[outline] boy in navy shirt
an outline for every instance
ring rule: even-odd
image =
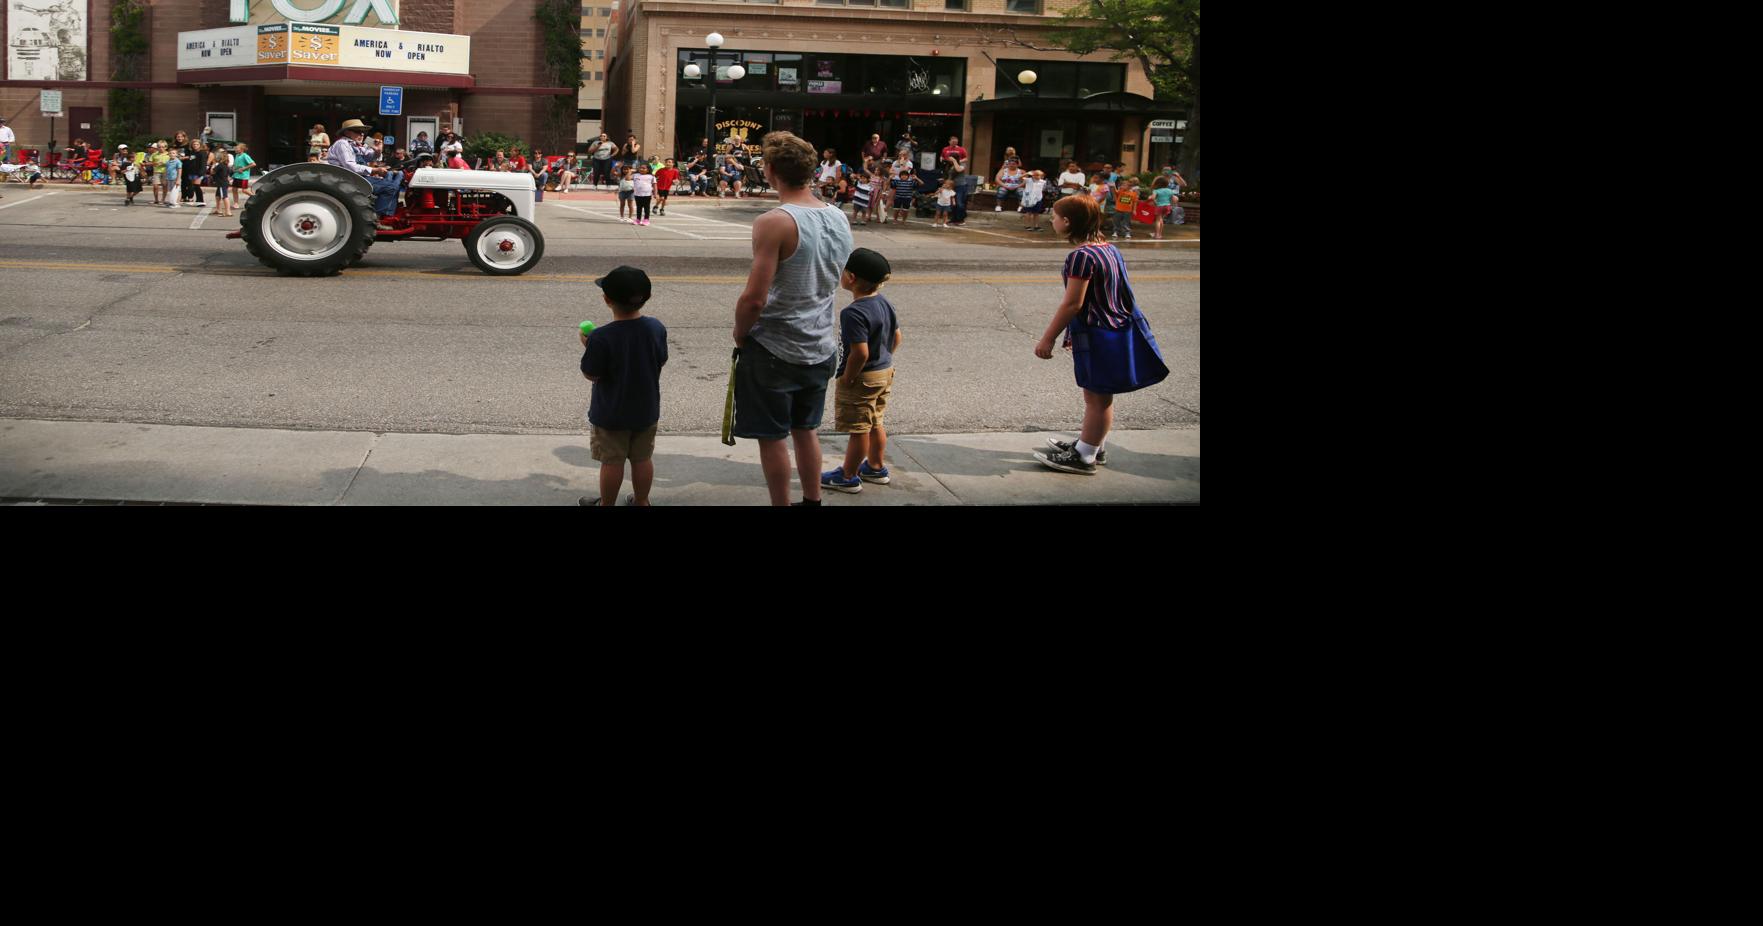
[[[858,493],[864,482],[889,485],[891,478],[883,458],[886,442],[883,419],[894,375],[892,356],[901,342],[900,328],[893,305],[878,292],[892,272],[888,260],[871,249],[857,248],[850,254],[840,284],[857,298],[839,316],[844,359],[836,377],[835,406],[835,430],[850,434],[843,467],[822,473],[822,487],[842,492]]]
[[[660,372],[668,357],[665,328],[659,321],[640,315],[651,294],[650,280],[642,270],[622,265],[594,282],[603,289],[605,303],[613,310],[614,321],[580,337],[585,350],[580,365],[583,375],[594,383],[588,419],[592,426],[591,451],[593,459],[602,463],[599,479],[601,494],[598,498],[581,497],[580,506],[614,506],[622,486],[626,459],[631,462],[634,494],[627,499],[627,505],[650,506],[649,494],[654,478],[653,454],[660,408]]]

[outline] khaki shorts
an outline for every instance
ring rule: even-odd
[[[658,424],[641,431],[612,431],[593,425],[590,446],[593,460],[606,464],[622,464],[628,460],[634,463],[648,462],[653,456]]]
[[[841,379],[837,384],[835,394],[835,431],[847,433],[867,433],[882,425],[895,370],[891,367],[883,370],[861,373],[859,386],[847,386]]]

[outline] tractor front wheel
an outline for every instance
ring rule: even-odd
[[[471,231],[463,241],[470,260],[485,274],[510,276],[522,274],[538,263],[544,253],[544,241],[539,229],[531,222],[515,216],[499,216],[483,222]]]

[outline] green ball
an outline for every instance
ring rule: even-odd
[[[585,320],[580,323],[579,328],[582,335],[590,335],[595,329],[595,324],[590,320]]]

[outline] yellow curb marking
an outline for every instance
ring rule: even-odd
[[[274,271],[245,268],[215,268],[192,270],[162,266],[34,261],[0,259],[0,269],[80,270],[125,273],[191,273],[259,277],[271,277]],[[1049,276],[973,277],[966,276],[901,276],[890,280],[888,285],[947,285],[974,282],[1005,285],[1041,285],[1059,279]],[[452,281],[489,278],[473,270],[415,271],[358,268],[344,272],[343,277],[398,277]],[[743,285],[747,281],[745,276],[651,276],[651,281],[657,283]],[[501,279],[525,282],[592,282],[598,275],[532,274]],[[1140,273],[1131,275],[1131,279],[1141,281],[1199,281],[1200,274],[1162,274]]]

